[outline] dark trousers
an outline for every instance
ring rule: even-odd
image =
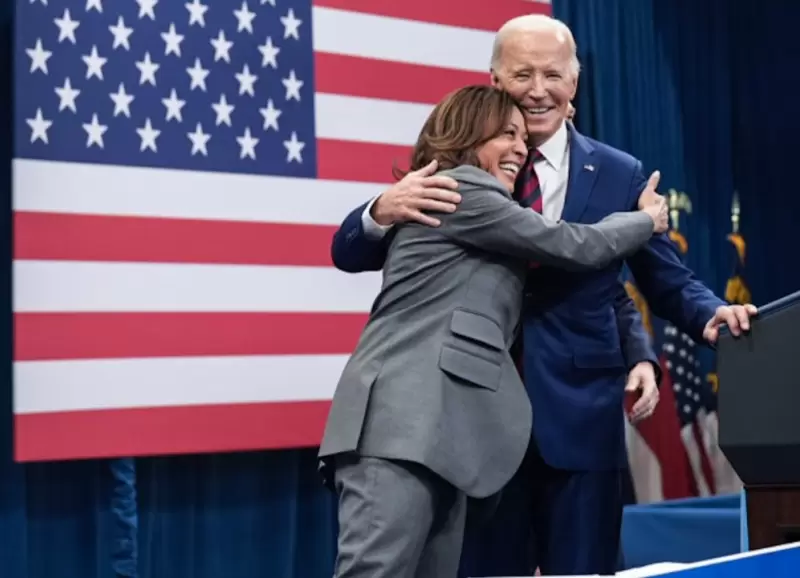
[[[623,471],[567,471],[555,469],[544,463],[533,441],[519,470],[504,490],[496,511],[488,522],[468,518],[466,539],[462,561],[462,575],[497,576],[532,575],[537,567],[546,575],[613,574],[617,571],[623,499]]]

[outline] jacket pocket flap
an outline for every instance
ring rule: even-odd
[[[452,333],[484,344],[499,350],[505,349],[505,342],[504,337],[498,325],[493,321],[486,317],[463,310],[457,310],[453,313],[450,327]]]
[[[443,346],[440,356],[439,367],[447,374],[476,385],[492,390],[497,390],[502,370],[501,366],[490,361],[463,352],[448,346]]]

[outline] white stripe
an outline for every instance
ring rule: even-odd
[[[419,133],[433,106],[428,104],[420,104],[319,93],[315,99],[315,111],[316,131],[319,138],[392,144],[397,145],[413,145],[417,140]]]
[[[694,480],[700,497],[706,497],[710,495],[709,485],[702,467],[702,458],[692,424],[681,427],[680,435],[688,457],[693,474]]]
[[[315,51],[432,66],[488,73],[490,57],[495,34],[491,32],[353,12],[323,7],[312,7],[312,43]]]
[[[36,261],[16,260],[13,265],[14,312],[70,311],[75,312],[99,311],[120,312],[167,311],[218,311],[222,312],[291,311],[367,312],[380,288],[381,278],[379,273],[347,274],[330,267],[294,267],[218,265]]]
[[[628,421],[624,419],[626,442],[629,465],[637,503],[642,504],[660,502],[664,500],[663,487],[663,473],[658,458],[649,446],[637,428]]]
[[[207,404],[323,400],[331,398],[342,370],[348,359],[347,355],[313,356],[270,356],[165,358],[96,360],[36,361],[14,363],[14,405],[16,413]]]
[[[133,216],[338,225],[349,212],[385,189],[387,185],[205,172],[16,159],[13,163],[13,208],[19,211],[52,212]]]

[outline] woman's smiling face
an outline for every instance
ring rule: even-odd
[[[479,146],[476,152],[481,167],[494,176],[511,192],[513,192],[516,178],[528,155],[526,123],[520,110],[514,107],[503,131],[498,135]]]

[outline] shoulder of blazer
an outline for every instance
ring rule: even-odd
[[[458,182],[460,192],[471,189],[490,190],[496,192],[506,197],[511,198],[511,193],[492,175],[484,170],[474,166],[468,165],[460,165],[453,168],[438,172],[437,175],[447,176],[452,178]]]
[[[609,145],[582,135],[581,136],[592,145],[595,153],[601,156],[604,164],[609,163],[625,170],[632,170],[637,167],[640,161],[632,155]]]

